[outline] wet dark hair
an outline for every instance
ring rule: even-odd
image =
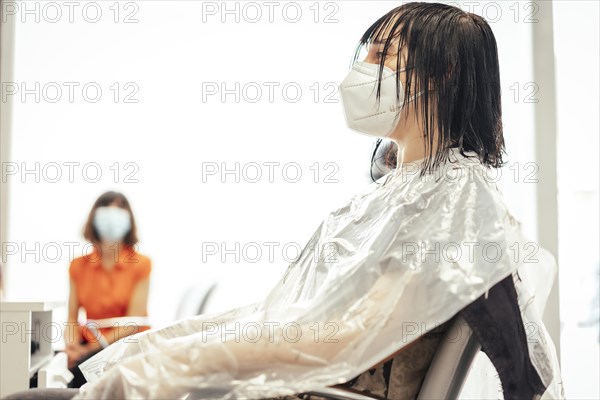
[[[131,229],[125,236],[123,239],[124,245],[133,246],[138,243],[136,224],[130,205],[126,197],[122,193],[113,191],[108,191],[99,196],[92,207],[87,219],[83,232],[84,238],[95,244],[101,241],[97,231],[94,226],[93,222],[96,209],[100,207],[107,206],[115,203],[120,207],[126,210],[130,213],[131,223]]]
[[[409,93],[421,93],[417,116],[424,126],[425,159],[421,173],[435,169],[442,161],[448,160],[448,148],[457,147],[462,155],[468,151],[474,151],[483,165],[496,168],[503,167],[502,153],[505,149],[501,113],[501,96],[499,66],[496,41],[490,26],[481,16],[463,11],[456,7],[439,3],[410,2],[393,9],[379,19],[363,34],[355,51],[353,62],[357,60],[360,52],[364,47],[379,41],[383,44],[376,97],[380,97],[381,78],[386,56],[393,40],[398,39],[397,84],[397,94],[399,99],[401,58],[401,49],[406,49],[407,54],[406,69],[414,74],[414,81],[408,72],[404,98],[408,98]],[[436,123],[439,131],[436,154],[432,154],[434,135],[430,133]],[[372,167],[381,141],[379,138],[372,159]],[[396,157],[383,157],[392,160],[391,169],[396,167]],[[397,153],[397,145],[391,144],[388,151]],[[406,107],[415,107],[415,102],[409,102]],[[427,91],[430,82],[435,91]],[[430,113],[430,102],[434,112]]]

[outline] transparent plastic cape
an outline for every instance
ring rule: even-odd
[[[554,346],[540,318],[556,269],[553,256],[523,236],[519,222],[509,212],[496,185],[476,158],[464,157],[455,149],[450,149],[450,160],[422,178],[417,172],[422,162],[404,164],[368,186],[343,206],[327,215],[300,254],[263,301],[224,312],[203,315],[178,321],[166,327],[142,332],[116,342],[80,366],[88,382],[75,399],[141,398],[220,399],[262,399],[309,391],[345,382],[387,358],[436,326],[445,322],[504,278],[518,270],[526,279],[517,287],[521,312],[527,335],[530,358],[547,388],[542,398],[564,399],[559,367]],[[465,388],[475,398],[485,392],[498,398],[496,373],[481,362],[482,368],[471,373],[479,379],[469,379]],[[530,293],[535,290],[542,291],[540,302]]]

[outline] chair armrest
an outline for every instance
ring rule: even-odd
[[[418,400],[432,400],[457,399],[465,382],[474,359],[481,349],[481,345],[468,324],[459,313],[453,319],[447,333],[441,341],[432,361],[417,397]]]
[[[301,393],[305,394],[323,397],[327,399],[334,400],[373,400],[379,397],[372,397],[365,394],[358,393],[347,390],[339,389],[331,387],[325,387],[314,391],[312,391]]]

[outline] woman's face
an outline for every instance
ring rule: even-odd
[[[379,64],[381,59],[383,56],[383,52],[384,42],[376,41],[368,45],[367,49],[368,51],[367,55],[363,61],[368,63]],[[398,50],[398,44],[397,40],[393,40],[389,45],[387,54],[385,60],[384,65],[391,69],[392,71],[396,71],[396,67],[398,56],[397,52]],[[402,69],[405,65],[406,53],[404,50],[401,55],[400,66]],[[401,72],[401,76],[405,73]]]
[[[103,243],[110,243],[121,242],[130,230],[132,224],[131,219],[131,215],[127,209],[121,206],[120,202],[116,200],[106,206],[96,208],[94,219],[94,225]]]
[[[415,117],[414,107],[407,107],[405,106],[400,116],[400,119],[394,132],[390,135],[390,139],[395,139],[399,140],[405,138],[402,132],[407,132],[407,128],[415,124]],[[375,41],[366,48],[368,52],[363,62],[374,64],[379,64],[383,56],[383,50],[385,38]],[[393,39],[390,44],[383,65],[395,72],[398,61],[398,39]],[[411,71],[405,71],[407,54],[406,50],[403,48],[400,53],[400,70],[399,78],[402,84],[402,91],[406,87],[407,75]],[[414,87],[411,87],[411,91],[410,96],[413,96]],[[414,75],[413,80],[414,83]]]
[[[117,200],[115,199],[113,202],[108,205],[108,207],[117,207],[125,209],[125,208],[121,206],[121,203]]]

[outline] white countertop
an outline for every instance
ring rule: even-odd
[[[47,311],[66,306],[64,301],[53,301],[41,302],[43,301],[25,302],[0,301],[0,311],[5,312],[10,312],[33,311]]]

